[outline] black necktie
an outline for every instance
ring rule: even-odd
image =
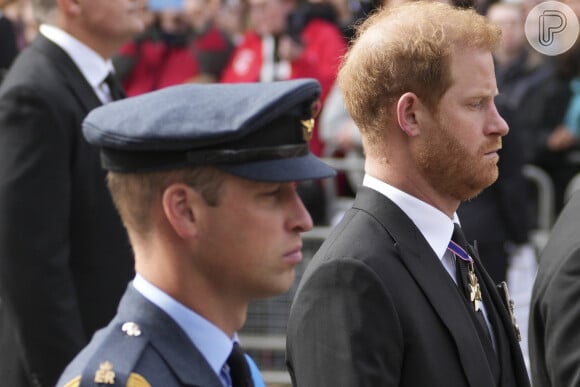
[[[108,85],[110,91],[110,95],[113,101],[122,99],[126,97],[126,96],[121,84],[114,73],[113,72],[109,72],[104,82]]]
[[[228,364],[230,371],[230,376],[232,380],[232,387],[253,387],[253,382],[251,376],[250,370],[246,360],[243,352],[238,343],[234,343],[232,351],[226,362]]]
[[[455,222],[453,236],[451,240],[463,250],[454,253],[456,257],[457,283],[461,293],[465,296],[475,313],[477,319],[486,333],[489,340],[490,338],[490,332],[481,309],[476,308],[476,302],[481,302],[481,294],[478,281],[474,271],[473,258],[469,257],[469,252],[468,244],[460,226]],[[467,257],[471,260],[471,263],[464,258]],[[473,298],[476,298],[475,303]]]

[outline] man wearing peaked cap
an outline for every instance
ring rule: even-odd
[[[83,129],[88,142],[100,148],[102,165],[108,170],[108,185],[127,231],[134,251],[137,275],[129,285],[114,318],[71,363],[61,377],[58,386],[95,386],[104,384],[119,386],[264,386],[255,364],[241,352],[236,333],[244,325],[248,302],[288,291],[294,280],[294,268],[302,258],[300,233],[312,228],[312,221],[295,190],[295,181],[333,176],[334,171],[309,153],[308,147],[320,88],[314,79],[261,84],[183,85],[116,102],[95,110],[84,120]]]

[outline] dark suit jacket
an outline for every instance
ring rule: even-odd
[[[577,192],[569,201],[554,226],[548,242],[541,254],[536,279],[533,287],[528,327],[530,362],[532,373],[532,382],[535,387],[576,386],[580,385],[580,227],[580,192]]]
[[[173,319],[143,296],[130,285],[120,303],[117,315],[106,328],[98,332],[90,343],[67,368],[56,386],[65,386],[69,382],[80,376],[85,375],[82,386],[103,386],[94,382],[95,374],[105,360],[110,362],[116,375],[114,386],[125,386],[129,374],[140,375],[153,387],[195,386],[204,387],[223,387],[220,380],[203,356]],[[127,321],[136,324],[139,328],[139,335],[127,335],[122,328]]]
[[[101,104],[94,91],[65,52],[40,34],[17,59],[0,89],[0,384],[12,387],[35,385],[53,386],[65,366],[88,341],[94,331],[110,321],[126,285],[133,275],[133,261],[128,241],[105,184],[105,174],[100,166],[98,152],[85,141],[81,131],[81,122],[90,110]]]
[[[393,202],[374,190],[361,187],[354,204],[324,243],[307,268],[299,286],[290,314],[287,341],[287,360],[294,386],[371,387],[372,386],[489,387],[496,385],[476,330],[476,321],[453,281],[420,232],[411,221]],[[500,387],[529,386],[526,370],[510,319],[490,279],[477,261],[476,266],[487,310],[491,313],[501,367]]]

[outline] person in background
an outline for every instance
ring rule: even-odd
[[[228,83],[251,82],[268,82],[293,79],[310,78],[318,80],[322,87],[321,102],[323,108],[327,95],[335,81],[340,60],[346,49],[346,44],[338,27],[333,23],[309,12],[308,4],[300,5],[298,0],[248,0],[249,20],[251,27],[246,33],[243,40],[235,49],[222,75],[221,82]],[[298,189],[303,200],[314,220],[315,224],[323,224],[327,220],[325,192],[320,182],[308,181],[300,184]],[[318,125],[316,124],[310,144],[312,152],[318,156],[323,155],[324,146],[319,135]]]
[[[5,73],[18,53],[17,41],[15,27],[12,21],[4,15],[3,10],[8,4],[14,2],[14,0],[0,0],[0,84]]]
[[[0,88],[0,384],[13,387],[52,387],[68,362],[82,349],[94,332],[109,321],[128,281],[135,275],[130,247],[104,182],[104,173],[100,168],[98,152],[90,148],[80,132],[82,121],[91,109],[124,96],[115,78],[110,58],[120,47],[143,29],[138,0],[34,0],[35,14],[43,23],[35,40],[18,55]]]
[[[498,164],[499,172],[498,180],[480,195],[473,199],[462,204],[459,209],[459,214],[464,221],[462,226],[467,238],[477,241],[477,246],[484,266],[496,283],[505,282],[510,257],[529,257],[535,262],[535,254],[529,239],[533,224],[530,186],[523,174],[523,166],[530,161],[529,154],[530,139],[533,124],[527,122],[526,95],[550,75],[550,70],[539,61],[538,56],[528,52],[528,46],[524,31],[524,14],[520,5],[511,3],[496,3],[490,7],[487,16],[488,20],[502,29],[502,39],[500,45],[493,51],[496,79],[500,93],[495,99],[496,106],[510,128],[510,134],[504,138],[500,160]]]
[[[558,113],[550,122],[551,126],[545,125],[541,126],[535,136],[541,144],[537,149],[533,163],[544,169],[550,176],[554,184],[555,202],[555,213],[559,215],[567,201],[567,188],[571,181],[580,171],[580,133],[578,125],[580,121],[579,107],[580,81],[580,44],[578,40],[571,49],[555,58],[555,72],[550,82],[544,82],[541,87],[543,99],[539,101],[549,106]],[[537,103],[531,106],[541,106]]]
[[[32,4],[33,0],[14,0],[16,1],[9,0],[5,5],[3,11],[6,17],[12,21],[16,33],[16,37],[18,52],[23,49],[34,39],[38,32],[39,25],[39,21],[35,18]]]
[[[340,59],[347,47],[339,29],[331,22],[317,18],[302,12],[307,9],[299,7],[296,0],[248,0],[251,29],[246,34],[243,41],[236,48],[220,80],[225,83],[238,82],[264,82],[304,78],[313,78],[318,80],[322,87],[321,103],[323,103],[335,80]],[[311,142],[311,148],[314,154],[321,155],[323,146],[319,137],[317,127]]]
[[[247,29],[247,5],[245,0],[222,0],[222,3],[216,16],[215,21],[218,28],[225,33],[226,33],[230,40],[234,45],[234,47],[238,45],[243,41],[244,35]]]
[[[66,369],[56,386],[148,386],[259,387],[264,385],[254,364],[242,351],[236,333],[244,325],[249,301],[284,293],[293,285],[296,267],[302,259],[301,233],[312,228],[312,221],[296,191],[296,181],[329,177],[335,172],[309,152],[308,142],[312,134],[314,107],[321,87],[312,79],[263,84],[185,85],[172,87],[122,101],[94,110],[84,122],[84,133],[90,143],[101,148],[103,167],[109,170],[108,185],[128,233],[135,255],[137,276],[125,292],[116,316],[106,328],[96,334],[91,342]]]
[[[189,20],[192,37],[189,45],[189,49],[191,53],[197,60],[199,68],[199,73],[188,81],[199,83],[208,83],[219,82],[221,75],[225,68],[233,51],[234,46],[229,36],[219,28],[217,21],[220,10],[220,0],[214,0],[207,4],[205,0],[185,0],[184,12],[187,20]]]
[[[529,318],[529,345],[531,376],[533,387],[575,386],[580,384],[580,354],[578,350],[580,343],[578,324],[580,313],[578,299],[580,292],[579,286],[580,254],[580,228],[578,224],[580,213],[580,192],[576,192],[564,208],[553,227],[548,241],[540,256],[538,270],[533,287]]]
[[[472,9],[460,9],[444,3],[419,1],[382,9],[372,15],[361,25],[340,69],[338,80],[348,110],[360,130],[365,154],[365,176],[352,206],[330,234],[307,267],[298,286],[289,316],[286,345],[287,363],[294,387],[378,386],[483,387],[503,386],[528,387],[529,382],[506,287],[500,293],[462,232],[457,211],[460,203],[474,197],[498,178],[498,153],[509,128],[496,109],[493,98],[498,94],[491,51],[499,44],[501,31]]]
[[[568,120],[573,116],[574,108],[567,112],[569,105],[574,105],[574,95],[579,92],[574,78],[578,77],[580,65],[580,45],[577,41],[568,51],[554,57],[544,58],[546,76],[542,77],[535,87],[525,94],[525,98],[522,102],[517,117],[526,123],[526,127],[530,128],[529,143],[526,147],[525,152],[531,158],[529,162],[547,172],[552,181],[554,189],[554,212],[557,216],[562,210],[567,199],[567,188],[572,179],[580,170],[580,143],[573,133],[573,127]],[[563,2],[570,7],[579,18],[580,16],[580,1],[574,0],[567,0]],[[535,0],[527,0],[523,2],[524,16],[541,1]],[[537,54],[534,50],[529,54]]]
[[[204,0],[150,0],[148,4],[149,12],[154,13],[154,21],[146,33],[124,46],[114,60],[123,70],[123,84],[129,97],[171,86],[188,82],[205,83],[218,81],[232,51],[232,45],[225,34],[218,30],[213,23],[213,8],[208,8]]]
[[[364,20],[381,2],[380,0],[307,0],[312,3],[327,3],[332,5],[336,12],[336,21],[347,43],[351,41],[354,36],[356,25]]]

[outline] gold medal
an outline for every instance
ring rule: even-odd
[[[522,338],[521,335],[520,330],[516,320],[514,302],[510,297],[506,281],[502,281],[501,283],[497,285],[499,292],[502,297],[502,300],[510,316],[514,330],[515,335],[517,339],[520,343]]]
[[[470,295],[470,301],[473,302],[475,312],[479,311],[481,307],[481,303],[482,299],[480,286],[474,270],[473,261],[469,265],[469,270],[468,274]]]

